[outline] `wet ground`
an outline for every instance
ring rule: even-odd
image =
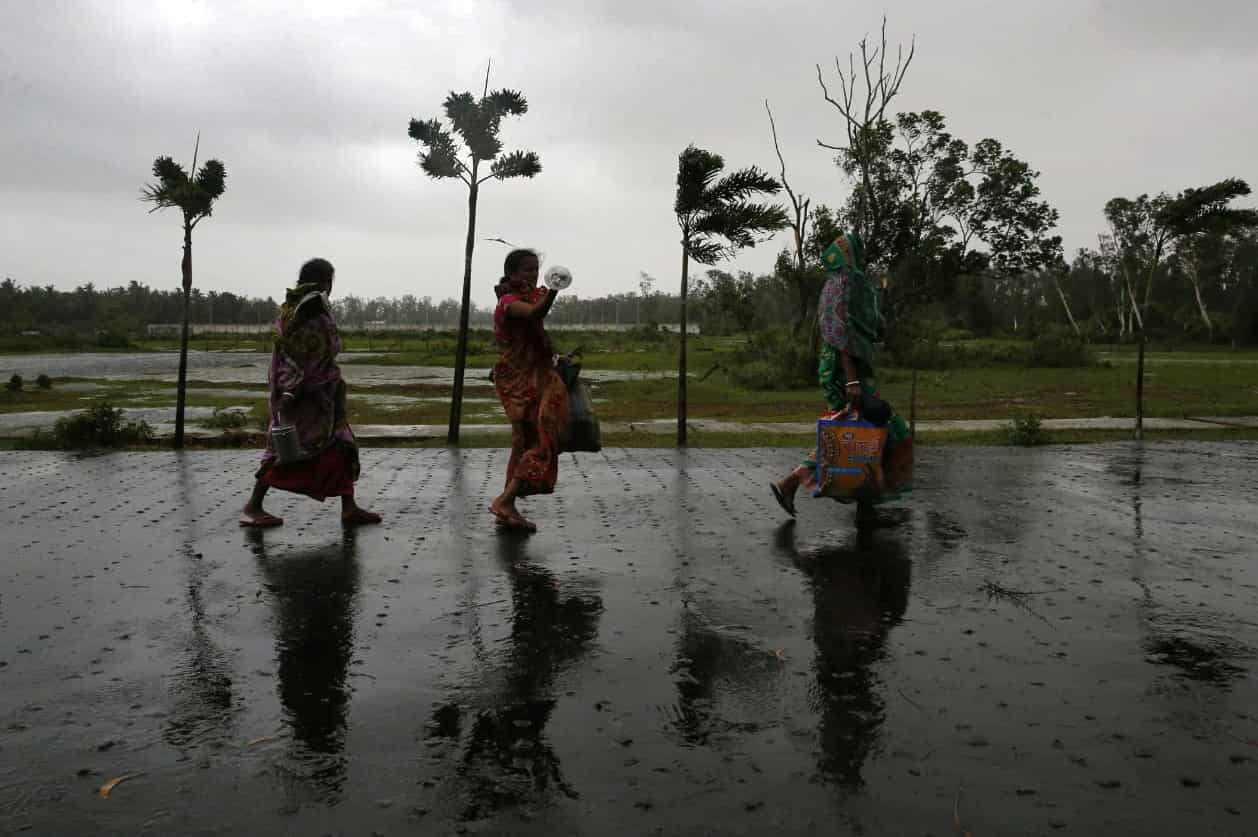
[[[333,504],[276,496],[285,528],[249,534],[234,525],[255,455],[226,452],[116,454],[85,458],[45,452],[0,456],[0,833],[69,834],[915,834],[1252,834],[1258,831],[1258,593],[1257,444],[922,450],[911,501],[858,526],[850,508],[800,497],[800,521],[787,523],[764,488],[799,452],[613,450],[564,460],[558,494],[525,505],[546,527],[531,539],[495,534],[484,509],[506,462],[501,451],[365,450],[361,500],[387,515],[387,526],[343,534]],[[102,784],[132,775],[101,799]]]

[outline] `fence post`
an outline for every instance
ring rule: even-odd
[[[1137,372],[1135,437],[1136,441],[1143,441],[1143,399],[1145,352],[1145,337],[1142,330],[1139,336]]]
[[[910,434],[916,440],[916,402],[917,392],[918,370],[915,364],[912,370],[912,381],[910,403]]]

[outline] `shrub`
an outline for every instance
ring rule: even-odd
[[[98,333],[97,338],[97,346],[103,348],[115,348],[122,349],[131,347],[131,342],[126,334],[110,331],[103,331]]]
[[[14,392],[23,390],[24,380],[20,374],[14,373],[6,385],[6,389]]]
[[[271,420],[269,403],[263,402],[254,405],[250,410],[248,414],[248,420],[252,421],[253,425],[255,429],[264,433],[269,432]]]
[[[631,341],[639,342],[656,343],[668,341],[671,337],[670,332],[660,327],[658,323],[653,322],[636,326],[625,333],[625,337]]]
[[[1072,332],[1059,329],[1053,329],[1042,334],[1033,341],[1030,352],[1029,365],[1035,367],[1044,367],[1061,368],[1089,366],[1092,361],[1091,352],[1081,339]]]
[[[202,426],[212,429],[225,430],[236,430],[246,427],[250,420],[249,414],[241,410],[217,408],[213,410],[212,416],[202,421]]]
[[[950,348],[943,346],[935,339],[899,343],[889,349],[897,365],[922,370],[940,371],[952,368],[957,360],[965,356],[965,349],[959,346]]]
[[[59,447],[65,449],[76,449],[96,447],[109,447],[151,441],[154,435],[151,427],[144,421],[124,421],[124,410],[105,403],[96,405],[76,414],[58,419],[53,429],[53,441]]]
[[[730,371],[731,376],[736,383],[744,388],[758,390],[784,390],[817,385],[817,359],[806,338],[765,332],[753,336],[750,341],[735,354]]]
[[[40,373],[36,380],[36,384],[38,388],[45,390],[51,389],[53,385],[52,379],[48,375]]]
[[[1006,426],[1010,445],[1028,447],[1041,445],[1047,443],[1048,437],[1042,426],[1042,418],[1034,413],[1013,418]]]

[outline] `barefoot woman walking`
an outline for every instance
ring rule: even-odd
[[[346,417],[346,389],[336,358],[341,346],[329,302],[335,268],[325,259],[314,259],[301,266],[297,287],[288,290],[276,326],[275,341],[269,374],[271,427],[293,425],[302,454],[300,460],[281,464],[270,437],[251,497],[241,515],[240,525],[255,527],[279,526],[283,521],[263,509],[264,498],[270,487],[300,493],[320,501],[333,496],[341,497],[341,518],[344,525],[379,524],[381,517],[356,505],[353,487],[360,470],[356,441]]]
[[[494,499],[489,508],[500,526],[534,531],[537,527],[521,515],[515,504],[517,497],[553,493],[557,475],[560,435],[567,421],[568,407],[567,391],[554,366],[553,349],[542,323],[556,300],[557,290],[537,287],[540,259],[532,250],[514,250],[505,258],[503,278],[495,290],[499,298],[494,317],[495,338],[501,355],[493,370],[496,390],[512,428],[512,449],[503,493]]]

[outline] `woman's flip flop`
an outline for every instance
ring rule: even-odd
[[[779,505],[792,517],[796,517],[796,511],[792,497],[788,499],[777,483],[771,483],[770,485],[773,494]]]

